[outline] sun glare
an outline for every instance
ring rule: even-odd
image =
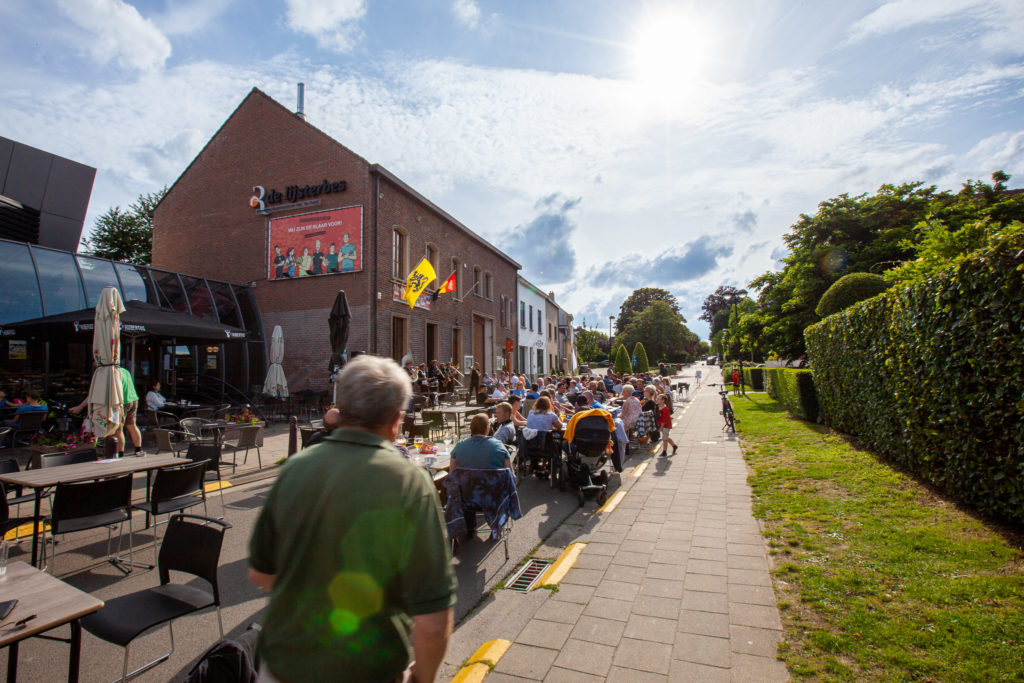
[[[668,88],[681,86],[700,79],[709,62],[715,38],[711,25],[693,13],[674,10],[651,15],[638,28],[633,43],[633,65],[636,79],[640,82],[651,86]]]

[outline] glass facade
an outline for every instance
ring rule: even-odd
[[[173,383],[179,393],[213,394],[234,388],[248,394],[262,386],[267,362],[262,320],[251,287],[201,278],[0,239],[0,326],[94,307],[104,286],[116,286],[124,301],[142,301],[246,330],[249,339],[216,344],[174,345],[172,340],[145,339],[121,345],[123,353],[136,380],[138,391],[145,391],[145,383],[158,378],[166,387]],[[44,389],[50,395],[66,394],[76,402],[87,388],[91,367],[91,344],[81,338],[49,339],[32,335],[24,339],[8,336],[0,340],[0,389],[17,390],[32,387]]]

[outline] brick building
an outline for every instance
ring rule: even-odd
[[[284,369],[291,389],[327,389],[329,349],[328,315],[338,290],[344,290],[353,316],[348,348],[400,359],[410,353],[415,363],[436,359],[464,364],[468,357],[490,373],[497,371],[507,338],[515,344],[516,275],[520,265],[382,167],[366,161],[257,89],[252,90],[175,182],[154,213],[153,266],[229,281],[251,283],[268,335],[275,325],[282,325],[285,339]],[[454,271],[459,274],[457,291],[434,300],[425,293],[411,310],[403,298],[405,276],[425,255],[432,263],[439,279],[429,287],[432,292]]]

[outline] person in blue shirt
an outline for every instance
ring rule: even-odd
[[[537,383],[532,383],[530,391],[526,394],[524,398],[537,400],[540,396],[539,391],[539,387]]]
[[[461,468],[470,469],[511,469],[511,464],[509,452],[502,443],[493,437],[488,436],[489,426],[489,418],[484,412],[473,416],[470,422],[470,437],[456,444],[451,454],[451,469]]]
[[[5,421],[5,426],[16,427],[19,423],[20,417],[23,413],[42,411],[48,411],[49,409],[41,400],[41,391],[34,389],[26,391],[25,402],[17,408],[13,419]]]
[[[556,430],[560,431],[562,428],[561,422],[557,415],[552,411],[552,405],[550,401],[547,397],[541,397],[537,399],[533,409],[527,418],[526,425],[527,428],[546,431]]]
[[[0,409],[5,408],[10,406],[10,402],[8,400],[4,391],[0,390]]]
[[[521,380],[516,383],[515,389],[511,393],[512,395],[517,396],[521,398],[525,397],[526,393],[525,389],[525,385]]]

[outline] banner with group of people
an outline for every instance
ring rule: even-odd
[[[270,223],[269,236],[268,278],[274,280],[361,271],[362,267],[363,248],[362,241],[362,206],[338,209],[272,219]]]

